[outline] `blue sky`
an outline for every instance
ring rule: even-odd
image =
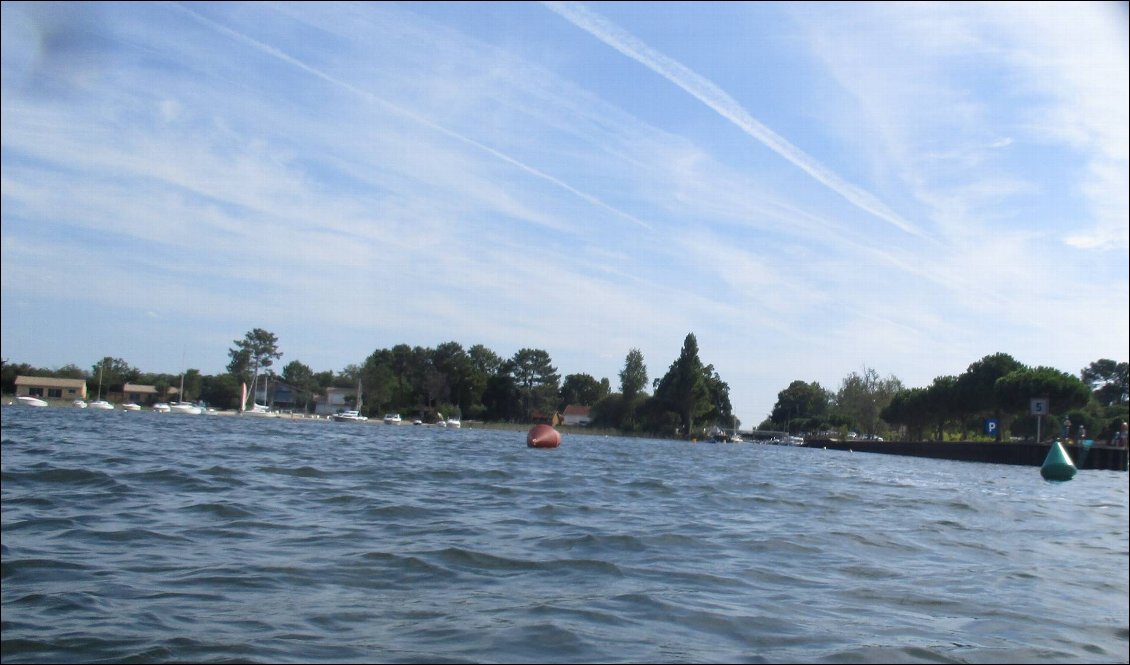
[[[1127,359],[1130,304],[1128,221],[1128,53],[1126,4],[733,3],[73,4],[2,4],[2,355],[43,367],[90,366],[108,354],[151,372],[223,372],[233,341],[257,326],[277,334],[283,359],[335,372],[392,345],[483,344],[506,357],[524,347],[546,349],[561,373],[608,377],[615,388],[628,350],[641,349],[651,380],[665,373],[689,331],[730,388],[735,411],[747,427],[766,417],[781,390],[796,378],[836,389],[845,375],[869,368],[919,387],[995,352],[1076,373],[1095,359]]]

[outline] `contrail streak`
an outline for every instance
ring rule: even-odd
[[[735,100],[715,84],[676,61],[652,48],[618,26],[580,4],[553,2],[542,2],[545,6],[613,48],[651,69],[683,89],[759,141],[859,208],[870,213],[909,234],[924,237],[923,233],[884,204],[872,194],[846,181],[754,118]]]
[[[620,217],[649,230],[654,230],[652,226],[636,217],[614,207],[591,195],[581,191],[550,175],[495,149],[433,122],[414,112],[346,82],[332,77],[325,73],[308,65],[278,49],[202,16],[184,6],[173,3],[176,8],[212,28],[267,54],[279,59],[331,84],[340,87],[369,101],[377,103],[396,113],[450,137],[479,149],[532,175],[549,182],[593,205],[609,211]]]

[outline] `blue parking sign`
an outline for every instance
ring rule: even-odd
[[[997,419],[989,418],[984,420],[984,434],[994,436],[998,433],[998,428],[999,424]]]

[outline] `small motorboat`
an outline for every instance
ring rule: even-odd
[[[361,415],[359,411],[355,410],[348,410],[340,413],[333,414],[331,418],[336,421],[341,422],[363,422],[368,421],[368,417]]]
[[[174,402],[169,405],[170,412],[197,415],[201,414],[203,411],[202,407],[188,402]]]

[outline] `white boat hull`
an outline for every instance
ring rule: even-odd
[[[201,414],[204,410],[200,407],[189,403],[176,403],[169,405],[170,412],[197,415]]]
[[[358,411],[348,411],[341,413],[332,415],[331,418],[338,422],[366,422],[368,418],[360,415]]]

